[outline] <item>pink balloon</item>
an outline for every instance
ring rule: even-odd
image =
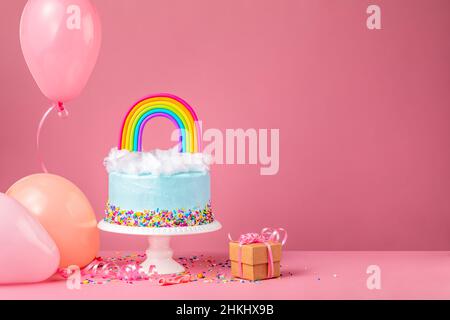
[[[101,23],[96,10],[89,0],[29,0],[22,14],[20,29],[20,39],[23,53],[29,69],[43,94],[54,102],[64,103],[77,97],[83,90],[92,72],[97,60],[101,44]]]
[[[20,203],[4,194],[0,193],[0,284],[25,283],[30,283],[44,281],[53,275],[57,269],[60,261],[60,257],[58,249],[55,243],[40,223]]]

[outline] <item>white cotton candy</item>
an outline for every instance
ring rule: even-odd
[[[186,172],[207,172],[211,163],[211,156],[203,153],[179,153],[178,146],[168,150],[156,150],[148,152],[131,152],[127,150],[119,150],[116,148],[112,148],[108,156],[104,161],[104,164],[108,173],[115,172],[130,174],[152,174],[157,176],[162,175],[169,175]]]

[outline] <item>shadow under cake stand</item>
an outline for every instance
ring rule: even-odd
[[[148,273],[150,269],[150,266],[155,266],[155,271],[159,274],[170,274],[179,273],[184,271],[184,267],[173,259],[173,251],[170,247],[170,238],[173,236],[178,236],[199,234],[217,231],[222,227],[219,221],[215,221],[207,225],[167,228],[153,228],[126,226],[112,224],[103,220],[98,223],[98,228],[103,231],[121,234],[147,236],[148,238],[149,246],[146,252],[146,260],[140,264],[144,271]]]

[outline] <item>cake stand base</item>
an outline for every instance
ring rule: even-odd
[[[175,261],[172,257],[173,257],[173,251],[170,247],[170,236],[149,236],[148,239],[149,243],[149,247],[146,251],[147,259],[139,265],[147,274],[151,273],[150,267],[153,266],[155,267],[154,271],[157,273],[162,275],[180,273],[184,271],[183,266]]]

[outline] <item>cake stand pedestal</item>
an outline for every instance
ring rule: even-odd
[[[147,259],[141,263],[141,267],[146,273],[150,273],[150,266],[154,266],[157,273],[162,275],[169,274],[179,273],[184,271],[184,267],[173,259],[173,251],[170,247],[170,240],[172,236],[191,235],[212,232],[221,229],[221,224],[217,221],[206,225],[187,227],[165,228],[150,228],[123,226],[111,224],[103,220],[98,223],[98,229],[108,232],[123,234],[144,236],[148,237],[149,246],[146,251]]]
[[[147,258],[140,266],[148,273],[151,266],[155,266],[156,270],[159,274],[166,274],[179,273],[184,271],[184,268],[172,258],[173,256],[173,251],[170,247],[170,236],[148,236],[149,246],[146,252]]]

